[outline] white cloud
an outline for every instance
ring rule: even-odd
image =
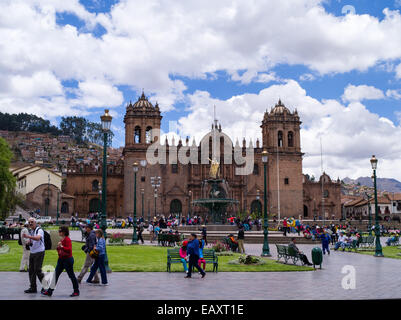
[[[342,99],[345,102],[354,102],[366,100],[375,100],[382,99],[385,97],[383,91],[372,86],[362,85],[356,86],[349,84],[345,89],[343,94]]]
[[[303,74],[299,77],[300,82],[301,81],[311,81],[315,80],[316,77],[313,74],[307,73]]]
[[[395,72],[396,70],[396,76],[399,80],[401,77],[401,64],[400,64],[396,67]]]
[[[384,18],[380,20],[373,16],[357,14],[337,17],[324,11],[321,0],[254,1],[250,3],[238,0],[204,1],[131,1],[123,0],[113,6],[110,13],[93,14],[89,12],[76,0],[67,1],[61,0],[3,0],[0,15],[0,69],[3,79],[15,77],[29,78],[40,72],[54,75],[58,81],[74,79],[81,83],[87,83],[94,79],[108,83],[115,88],[119,85],[128,85],[137,90],[144,88],[158,99],[162,110],[172,110],[174,103],[182,101],[186,84],[172,79],[172,74],[192,78],[204,78],[224,69],[235,80],[243,83],[276,81],[269,69],[278,64],[299,64],[307,66],[318,73],[347,72],[353,70],[366,70],[380,62],[395,61],[401,57],[401,17],[398,11],[384,10]],[[56,24],[56,13],[70,12],[85,22],[85,27],[81,30],[69,25],[61,26]],[[81,32],[92,29],[99,22],[107,32],[100,38]],[[81,100],[95,106],[102,97],[102,92],[96,91],[100,96]],[[2,92],[9,100],[15,96],[9,87],[7,92]],[[401,78],[401,67],[397,66],[397,74]]]
[[[303,123],[301,131],[302,149],[305,154],[303,164],[305,172],[318,176],[320,172],[320,137],[322,137],[324,160],[324,168],[333,178],[349,176],[355,177],[370,175],[370,165],[369,160],[372,154],[376,154],[380,159],[379,175],[401,179],[401,173],[396,172],[393,168],[401,166],[401,148],[398,142],[401,138],[401,128],[388,119],[372,113],[360,102],[351,102],[347,107],[335,100],[328,100],[320,101],[307,95],[306,91],[294,80],[289,80],[284,84],[274,85],[262,90],[257,94],[246,94],[235,96],[226,100],[214,99],[208,92],[198,91],[189,96],[189,101],[191,112],[186,116],[179,119],[180,135],[195,137],[197,142],[210,130],[213,114],[213,105],[217,106],[217,118],[221,121],[223,130],[235,141],[238,137],[240,144],[243,137],[247,137],[248,143],[251,138],[254,144],[257,138],[261,139],[261,131],[260,127],[264,111],[273,107],[280,96],[285,105],[291,110],[297,109]]]
[[[400,100],[401,98],[401,90],[390,90],[390,89],[386,91],[386,96],[388,97],[396,100]]]

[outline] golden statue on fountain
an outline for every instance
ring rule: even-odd
[[[213,159],[213,160],[209,158],[209,159],[211,162],[209,174],[209,177],[212,179],[217,179],[218,175],[219,163],[216,159]]]

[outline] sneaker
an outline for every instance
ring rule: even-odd
[[[110,284],[106,283],[103,283],[100,285],[104,286],[108,286]]]
[[[52,291],[50,288],[49,290],[45,290],[42,292],[40,293],[43,295],[48,296],[52,296]]]
[[[187,276],[183,278],[191,278],[191,276],[187,275]]]
[[[87,279],[86,283],[89,284],[93,284],[93,282],[92,281],[88,281]]]
[[[70,297],[74,297],[79,296],[79,292],[73,292],[70,296]]]
[[[201,277],[202,278],[204,278],[206,274],[207,273],[203,273]]]
[[[26,290],[25,289],[24,293],[37,293],[37,290],[35,289],[30,288]]]

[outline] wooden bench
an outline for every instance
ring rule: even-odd
[[[213,249],[204,249],[203,252],[203,259],[205,260],[206,264],[213,264],[213,272],[218,272],[218,257]],[[181,259],[179,252],[179,249],[168,249],[167,252],[167,272],[171,272],[171,264],[178,263],[182,264]]]
[[[304,264],[298,252],[297,252],[291,247],[283,245],[280,245],[276,244],[277,251],[278,257],[277,261],[278,261],[282,258],[284,259],[284,263],[287,264],[288,260],[290,260],[291,259],[294,265],[299,261],[301,261],[301,264],[304,265]]]

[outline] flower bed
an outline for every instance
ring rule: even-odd
[[[114,233],[109,239],[109,244],[114,245],[123,245],[124,243],[124,238],[123,234],[119,233]]]
[[[266,263],[266,261],[259,257],[254,256],[250,255],[241,255],[239,258],[228,262],[228,264],[243,265],[262,265]]]

